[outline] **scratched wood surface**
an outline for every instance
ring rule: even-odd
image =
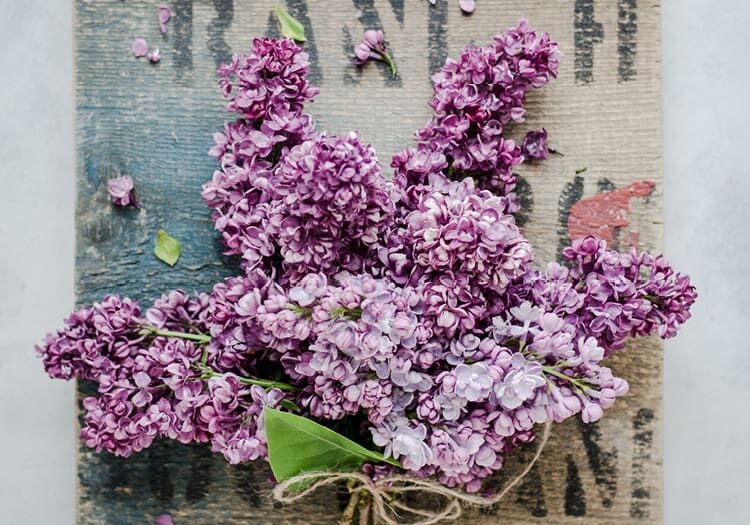
[[[659,1],[626,0],[481,0],[474,16],[462,16],[455,1],[439,0],[434,8],[424,1],[388,0],[319,1],[286,0],[286,6],[307,28],[312,80],[322,91],[311,108],[320,128],[335,131],[357,129],[374,144],[386,166],[392,153],[409,144],[413,131],[426,121],[431,87],[428,76],[470,41],[481,45],[523,16],[559,41],[564,55],[559,79],[529,98],[528,123],[516,129],[519,138],[526,129],[544,125],[562,154],[537,167],[523,166],[521,192],[527,211],[522,219],[540,264],[556,258],[571,234],[593,231],[611,239],[616,245],[658,249],[661,241],[661,173]],[[177,0],[170,2],[175,13],[166,36],[159,34],[154,1],[76,0],[78,197],[77,210],[77,295],[82,304],[114,291],[149,301],[166,289],[208,290],[215,281],[237,272],[236,261],[224,258],[199,194],[200,185],[211,177],[215,162],[206,155],[214,132],[226,118],[215,82],[214,69],[234,51],[247,50],[253,36],[279,33],[271,13],[275,1]],[[661,348],[656,340],[643,340],[611,360],[615,371],[630,381],[631,391],[598,424],[585,426],[573,420],[557,426],[542,458],[522,483],[497,508],[466,512],[474,524],[584,523],[594,525],[661,522]],[[338,490],[322,491],[302,504],[280,508],[269,499],[268,470],[259,466],[230,466],[203,446],[160,443],[126,461],[79,448],[79,524],[150,524],[158,513],[172,512],[178,525],[267,524],[334,524],[347,496]],[[384,67],[373,63],[359,71],[348,56],[365,28],[384,27],[402,75],[392,80]],[[142,210],[118,210],[108,204],[105,180],[123,173],[134,176]],[[153,236],[162,227],[183,242],[183,258],[171,270],[151,256]],[[137,35],[163,50],[159,65],[133,59],[128,47]],[[505,474],[513,473],[530,453],[521,449],[508,464]]]

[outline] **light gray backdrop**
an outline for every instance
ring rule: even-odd
[[[750,402],[750,355],[748,311],[750,307],[750,204],[750,171],[745,153],[750,143],[750,3],[739,0],[663,0],[663,38],[666,253],[678,269],[690,273],[701,293],[694,316],[675,341],[667,343],[665,359],[665,524],[670,525],[742,525],[750,523],[750,459],[748,409]],[[74,193],[72,2],[68,0],[0,0],[0,329],[0,525],[70,525],[74,523],[75,481],[74,386],[46,379],[31,347],[46,330],[56,326],[73,305]]]

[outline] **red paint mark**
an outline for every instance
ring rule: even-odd
[[[569,238],[573,240],[589,235],[593,235],[610,243],[614,240],[615,229],[629,226],[630,200],[636,197],[644,197],[650,194],[655,186],[654,181],[636,181],[628,187],[609,192],[603,192],[589,198],[578,201],[571,208],[567,226]],[[636,246],[638,242],[638,232],[630,232],[624,241],[632,246]]]

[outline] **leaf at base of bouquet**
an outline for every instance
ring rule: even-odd
[[[382,462],[397,463],[384,457],[382,453],[369,450],[332,430],[304,417],[266,407],[264,411],[265,431],[268,444],[268,453],[271,469],[277,481],[284,481],[302,473],[333,471],[350,471],[359,469],[366,462]]]

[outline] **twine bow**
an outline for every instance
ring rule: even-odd
[[[485,507],[498,503],[526,476],[541,455],[550,435],[551,423],[546,422],[534,456],[521,472],[509,482],[496,494],[490,497],[483,497],[448,488],[438,482],[401,475],[388,476],[374,481],[368,476],[359,472],[315,472],[299,474],[277,485],[272,492],[275,500],[285,504],[292,503],[302,499],[322,487],[346,480],[352,498],[343,514],[341,523],[349,524],[359,503],[360,509],[360,524],[367,524],[371,513],[374,524],[382,523],[386,525],[432,525],[444,520],[454,520],[460,516],[462,511],[462,503]],[[442,498],[445,504],[435,510],[428,510],[411,506],[403,502],[399,497],[411,493],[421,493]],[[414,520],[406,522],[399,518],[399,510],[415,516]],[[292,487],[301,483],[308,486],[303,491],[293,492]]]

